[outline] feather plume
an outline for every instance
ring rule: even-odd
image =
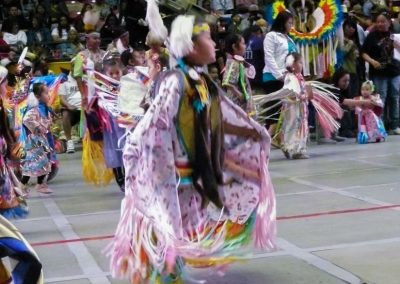
[[[162,20],[156,0],[147,0],[147,4],[146,21],[148,22],[150,31],[152,32],[158,37],[164,41],[167,39],[168,35],[168,31]]]
[[[194,20],[195,20],[194,16],[186,16],[180,15],[173,21],[170,36],[170,44],[169,48],[172,55],[176,58],[182,58],[189,54],[193,49],[193,44],[192,39]]]
[[[87,25],[91,25],[95,26],[99,20],[100,19],[100,15],[99,12],[90,10],[91,11],[86,11],[83,18],[83,23]]]

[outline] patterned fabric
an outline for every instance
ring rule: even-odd
[[[103,134],[103,151],[107,168],[114,168],[123,167],[122,154],[122,147],[120,147],[118,142],[121,137],[125,134],[125,129],[119,127],[115,119],[110,116],[108,117],[109,123],[109,129],[104,129]],[[122,140],[120,145],[125,145]]]
[[[288,72],[285,78],[285,83],[284,88],[292,90],[296,93],[295,97],[289,97],[283,100],[282,105],[282,110],[280,119],[281,125],[280,134],[281,148],[284,153],[288,153],[292,156],[294,154],[305,154],[307,149],[308,127],[308,103],[306,99],[302,99],[305,95],[305,83],[303,78],[301,75],[297,76]]]
[[[261,140],[256,142],[251,138],[225,134],[223,145],[225,152],[225,163],[223,167],[224,184],[218,188],[224,208],[219,210],[213,203],[206,203],[195,188],[190,177],[191,169],[190,160],[179,136],[176,123],[178,114],[194,106],[185,104],[182,99],[185,95],[183,74],[177,70],[162,80],[154,102],[134,131],[127,139],[123,155],[126,172],[126,193],[122,206],[122,214],[115,238],[110,249],[113,276],[126,277],[133,283],[142,283],[148,280],[152,283],[173,283],[183,275],[183,264],[202,267],[227,264],[235,259],[237,249],[253,240],[255,245],[265,249],[272,248],[275,231],[275,198],[267,167],[270,143],[270,137],[263,127],[259,125],[228,99],[221,95],[220,106],[224,122],[255,130],[260,134]]]
[[[241,95],[240,98],[237,94],[233,93],[231,89],[227,88],[227,96],[235,103],[248,113],[254,112],[254,105],[252,99],[252,92],[249,80],[245,72],[244,68],[243,63],[236,60],[232,58],[228,58],[226,64],[222,84],[225,88],[230,85],[240,91]]]
[[[386,140],[387,135],[382,119],[379,117],[383,111],[383,102],[378,96],[373,98],[378,105],[373,109],[363,109],[357,106],[356,110],[358,117],[358,143],[362,144],[374,142],[382,142]],[[363,97],[360,96],[355,98],[357,100],[363,100]]]
[[[15,226],[14,226],[0,215],[0,258],[8,257],[13,260],[11,263],[11,274],[8,270],[8,264],[6,267],[1,260],[0,263],[0,283],[6,283],[23,284],[25,283],[40,284],[44,283],[41,263],[36,253]]]
[[[0,137],[0,214],[7,218],[16,218],[25,217],[28,213],[28,209],[22,195],[20,188],[21,188],[21,184],[8,164],[8,162],[5,156],[7,152],[7,147],[5,139],[2,137]]]
[[[28,133],[24,146],[26,153],[26,157],[22,161],[22,174],[26,176],[36,177],[48,174],[51,170],[51,163],[50,158],[51,148],[48,141],[47,134],[49,131],[49,127],[51,123],[51,119],[49,116],[45,117],[40,114],[39,107],[34,107],[29,109],[28,109],[23,118],[23,124]]]

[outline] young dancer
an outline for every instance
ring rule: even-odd
[[[26,156],[22,160],[22,177],[21,182],[26,186],[31,176],[32,177],[37,177],[37,183],[36,190],[41,193],[48,194],[52,193],[52,190],[48,187],[46,178],[51,170],[51,160],[50,156],[52,151],[48,140],[49,128],[52,121],[52,111],[47,104],[49,100],[48,89],[44,83],[35,83],[33,86],[33,91],[28,98],[28,105],[25,113],[23,116],[23,126],[21,131],[26,133],[23,135],[27,138],[24,143],[24,148],[26,152]]]
[[[239,107],[229,100],[207,74],[202,72],[202,67],[215,61],[215,44],[211,38],[209,26],[203,22],[195,22],[194,16],[178,16],[173,22],[170,37],[170,52],[178,61],[177,69],[169,72],[161,81],[154,101],[131,135],[127,139],[124,151],[124,164],[126,168],[126,190],[119,224],[110,251],[113,276],[127,278],[133,283],[184,283],[184,264],[197,267],[224,266],[240,257],[238,249],[250,243],[262,249],[272,248],[275,234],[275,197],[268,170],[268,161],[270,138],[265,129],[253,120]]]
[[[311,89],[306,87],[305,81],[302,75],[303,59],[299,53],[290,53],[286,59],[286,65],[288,72],[285,76],[284,87],[294,91],[294,95],[283,99],[280,119],[278,123],[278,127],[280,134],[281,149],[287,159],[306,159],[310,157],[307,154],[307,141],[309,132],[308,127],[308,100],[312,97],[312,93]]]
[[[354,98],[355,102],[354,102],[357,115],[358,115],[358,131],[357,140],[359,144],[363,144],[373,142],[381,142],[386,140],[387,134],[385,130],[383,122],[380,117],[383,111],[383,103],[380,98],[379,94],[374,93],[374,85],[372,81],[366,81],[362,84],[361,91],[361,96],[356,97]],[[344,105],[351,105],[351,100],[345,99],[343,102]]]
[[[244,39],[240,34],[230,34],[226,40],[226,50],[229,55],[226,63],[225,70],[222,82],[222,86],[226,88],[228,97],[250,115],[254,117],[256,113],[252,99],[252,92],[247,71],[245,65],[246,63],[243,57],[245,55],[246,47]],[[255,71],[253,66],[249,66],[250,70]]]

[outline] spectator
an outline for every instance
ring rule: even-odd
[[[35,12],[35,17],[37,17],[41,22],[43,26],[49,28],[50,26],[50,19],[49,14],[46,10],[44,5],[40,4],[39,3],[36,7]]]
[[[358,20],[357,21],[365,31],[368,27],[372,25],[371,17],[368,16],[363,13],[363,10],[361,5],[359,4],[355,4],[357,5],[354,5],[352,10],[349,12],[349,16],[354,17]]]
[[[234,12],[231,17],[231,24],[228,29],[228,32],[229,34],[240,33],[240,26],[242,19],[241,15],[237,12]]]
[[[253,89],[262,86],[262,80],[264,64],[264,58],[263,37],[263,33],[261,28],[257,25],[253,25],[245,32],[246,50],[245,57],[246,61],[254,66],[256,73],[255,79],[250,79]]]
[[[263,19],[260,19],[256,21],[255,24],[256,25],[260,27],[262,31],[264,37],[266,35],[269,29],[268,23],[267,21]]]
[[[364,0],[363,9],[363,14],[369,17],[371,16],[371,12],[372,8],[376,5],[375,4],[373,0],[366,0],[365,2]]]
[[[222,14],[223,14],[234,9],[234,5],[233,0],[212,0],[212,10],[213,10]]]
[[[81,110],[81,94],[78,87],[76,80],[73,78],[68,70],[63,69],[62,72],[68,75],[68,80],[62,83],[59,89],[58,94],[60,98],[62,109],[61,108],[62,113],[63,125],[64,132],[67,140],[67,153],[75,153],[75,147],[74,142],[71,138],[71,131],[72,127],[80,122]]]
[[[258,3],[258,1],[256,0],[235,0],[235,5],[236,7],[241,6],[248,8],[252,6],[253,5],[257,5]]]
[[[85,3],[82,8],[79,14],[75,19],[74,21],[75,23],[74,25],[76,30],[81,33],[85,32],[85,29],[83,20],[84,16],[87,11],[92,10],[93,6],[89,3]]]
[[[362,76],[359,72],[361,69],[359,65],[360,48],[360,44],[357,31],[357,23],[353,19],[349,18],[344,21],[342,28],[343,28],[344,38],[343,46],[340,49],[343,55],[343,63],[342,67],[345,71],[349,73],[351,78],[350,82],[349,91],[352,97],[359,96],[360,79],[363,80]]]
[[[19,25],[16,21],[13,25],[12,23],[11,32],[4,32],[3,38],[6,43],[10,45],[20,45],[18,44],[26,45],[27,43],[27,37],[26,33],[22,30],[20,30]]]
[[[3,36],[3,32],[0,31],[0,53],[5,53],[9,52],[11,48],[7,43],[7,42],[4,41]]]
[[[68,34],[71,29],[75,29],[70,25],[68,18],[66,16],[62,16],[59,21],[58,26],[52,30],[51,36],[52,36],[54,42],[58,42],[67,41],[68,39]]]
[[[257,4],[253,4],[249,6],[249,14],[248,19],[250,26],[254,25],[258,20],[263,19],[263,16]]]
[[[365,61],[369,62],[369,75],[376,87],[376,91],[381,97],[382,101],[386,108],[387,114],[386,120],[389,135],[400,135],[399,120],[399,107],[400,85],[400,61],[399,61],[393,57],[394,47],[400,51],[400,43],[395,42],[391,39],[392,31],[392,27],[390,15],[386,12],[381,12],[376,18],[375,25],[376,29],[369,33],[362,48],[362,55]]]
[[[52,28],[54,28],[59,21],[60,18],[63,17],[69,18],[69,13],[68,8],[65,3],[65,1],[55,0],[44,0],[43,3],[47,12],[49,13],[50,23],[52,24]]]
[[[2,31],[11,33],[11,30],[14,23],[17,23],[20,28],[23,29],[27,29],[28,25],[26,19],[21,15],[21,11],[19,10],[17,6],[11,6],[8,11],[8,17],[3,21],[2,30]]]
[[[108,45],[107,50],[108,51],[119,52],[117,53],[121,54],[126,50],[132,50],[132,47],[129,46],[129,32],[123,29],[120,29],[115,32],[113,41]]]
[[[350,138],[354,138],[357,129],[355,121],[355,112],[350,108],[342,104],[342,107],[344,111],[342,118],[340,122],[339,137],[335,133],[332,138],[338,142],[344,141],[343,137]],[[342,102],[346,99],[350,99],[354,97],[354,94],[350,93],[350,89],[349,89],[351,78],[349,72],[340,67],[335,73],[333,77],[333,85],[339,89],[339,102]]]
[[[100,16],[100,20],[104,23],[105,19],[107,18],[110,13],[110,10],[111,6],[103,0],[96,0],[94,5],[93,8],[94,11],[98,12]]]
[[[8,9],[12,7],[16,7],[20,10],[22,7],[21,8],[21,4],[20,0],[5,0],[1,1],[3,2],[2,4],[4,8]]]
[[[148,32],[147,24],[145,20],[146,16],[146,8],[147,4],[146,4],[145,0],[128,0],[126,4],[125,14],[126,26],[129,32],[133,36],[129,39],[131,40],[130,44],[133,46],[139,45],[143,45],[145,41],[146,36]]]
[[[80,41],[78,33],[75,29],[71,29],[68,33],[68,40],[58,45],[57,48],[61,50],[61,54],[62,58],[72,59],[74,55],[83,50],[84,50],[84,46],[80,43]]]
[[[268,94],[280,90],[284,84],[284,75],[286,68],[285,61],[288,54],[296,51],[296,46],[292,39],[287,35],[293,26],[293,16],[289,11],[284,11],[279,13],[273,24],[269,33],[265,37],[263,45],[264,47],[264,61],[265,65],[263,71],[263,85],[265,93]],[[269,127],[269,131],[272,137],[275,134],[276,124],[279,118],[280,108],[279,106],[274,106],[267,114],[268,118],[266,122]],[[267,105],[270,107],[276,105],[277,101],[273,101]]]
[[[33,15],[35,8],[36,3],[37,5],[37,0],[21,0],[21,7],[23,15],[25,18],[29,18],[32,14]]]
[[[27,42],[28,46],[37,46],[43,44],[50,43],[52,40],[50,32],[48,28],[43,26],[40,20],[36,17],[32,17],[31,22],[31,28],[26,32],[27,38]]]
[[[104,25],[103,26],[100,31],[101,37],[104,44],[109,44],[115,36],[115,35],[119,29],[120,20],[113,14],[110,14],[107,18]]]

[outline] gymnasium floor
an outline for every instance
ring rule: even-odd
[[[205,280],[209,283],[250,284],[300,284],[363,283],[400,284],[400,146],[400,137],[391,136],[385,144],[358,145],[351,141],[335,145],[311,145],[309,152],[311,156],[310,160],[287,161],[279,150],[272,150],[270,168],[277,196],[278,234],[278,251],[271,253],[257,252],[250,260],[233,265],[222,279],[214,270],[191,271],[190,276],[196,280]],[[34,247],[43,262],[46,283],[82,284],[87,283],[128,283],[124,281],[112,280],[109,273],[108,262],[102,251],[114,232],[119,216],[120,202],[123,196],[114,184],[106,188],[94,188],[84,183],[81,176],[80,152],[72,155],[60,155],[61,167],[59,174],[51,185],[55,192],[52,196],[40,196],[34,191],[28,201],[31,211],[30,218],[14,222]]]

